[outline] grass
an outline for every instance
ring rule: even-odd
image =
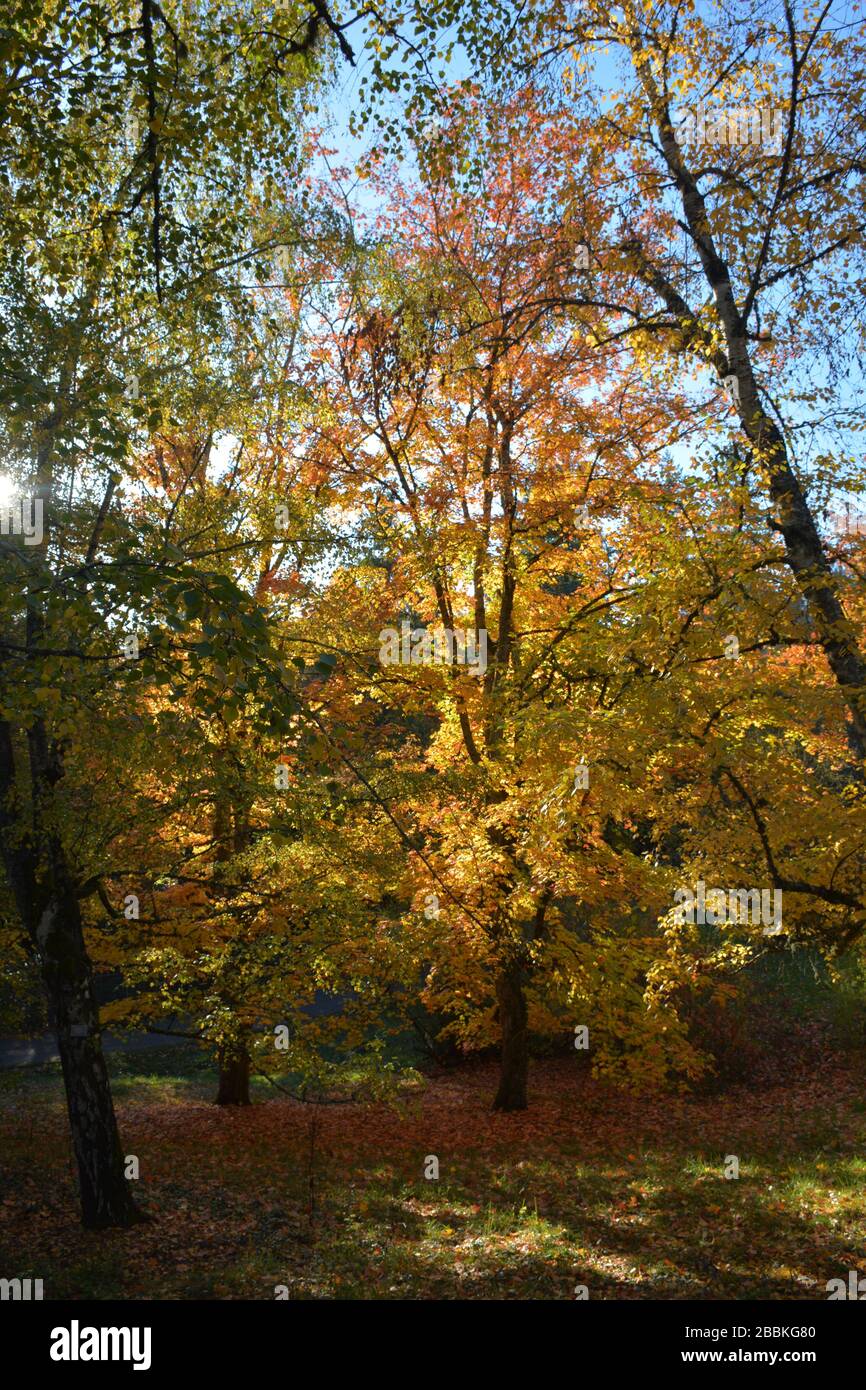
[[[534,1064],[531,1108],[521,1115],[493,1116],[488,1109],[495,1076],[486,1064],[434,1076],[397,1111],[383,1104],[311,1107],[280,1097],[262,1079],[253,1080],[254,1107],[237,1111],[211,1105],[217,1078],[200,1052],[179,1048],[160,1053],[110,1055],[113,1085],[125,1152],[137,1154],[142,1170],[136,1193],[153,1220],[132,1232],[86,1233],[79,1228],[61,1083],[57,1065],[0,1073],[0,1151],[5,1172],[0,1273],[44,1278],[46,1298],[273,1298],[278,1287],[294,1298],[571,1298],[582,1284],[592,1299],[824,1299],[826,1280],[866,1269],[866,1116],[862,1064],[839,1064],[823,1078],[700,1099],[630,1097],[591,1080],[566,1058]],[[425,1160],[439,1159],[439,1181],[424,1179]],[[739,1179],[724,1178],[728,1155],[739,1157]]]

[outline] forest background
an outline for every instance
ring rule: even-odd
[[[28,4],[4,9],[0,282],[3,467],[0,760],[4,1030],[53,1030],[60,1057],[80,1214],[87,1229],[138,1227],[145,1213],[119,1132],[100,1033],[107,1027],[187,1036],[217,1073],[220,1105],[245,1108],[258,1084],[358,1124],[469,1079],[498,1115],[533,1113],[532,1055],[542,1095],[567,1088],[546,1133],[568,1148],[595,1084],[614,1111],[704,1102],[745,1084],[756,1097],[809,1076],[848,1100],[834,1130],[843,1149],[862,1117],[865,684],[862,495],[864,36],[858,7],[670,3],[380,6],[343,14],[323,4]],[[530,1131],[492,1131],[477,1112],[480,1148]],[[418,1177],[436,1148],[419,1137]]]

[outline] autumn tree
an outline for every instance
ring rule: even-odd
[[[241,614],[244,596],[161,539],[118,516],[115,493],[133,469],[131,445],[167,418],[175,385],[189,378],[190,360],[205,370],[201,343],[211,343],[213,372],[229,321],[250,317],[243,275],[264,267],[276,245],[298,240],[299,220],[273,190],[303,159],[301,108],[348,39],[325,5],[227,9],[219,5],[194,12],[145,0],[139,5],[12,5],[3,39],[8,64],[0,86],[3,244],[0,254],[0,291],[3,445],[13,483],[39,515],[38,536],[4,538],[3,676],[0,770],[3,862],[25,938],[40,963],[63,1066],[85,1225],[127,1225],[138,1217],[123,1171],[82,932],[79,874],[66,837],[63,785],[71,738],[106,681],[121,700],[127,672],[119,647],[124,619],[136,602],[151,602],[152,631],[174,622],[184,594],[208,594]],[[155,639],[145,646],[144,660],[161,664]]]
[[[387,813],[400,836],[414,911],[406,919],[427,968],[427,999],[449,1006],[464,1040],[488,1041],[492,995],[503,1053],[496,1109],[525,1107],[530,987],[536,1027],[562,1029],[551,1000],[567,1009],[574,985],[574,907],[597,954],[607,930],[614,977],[638,979],[653,955],[652,932],[624,943],[624,901],[638,900],[632,930],[662,888],[646,858],[611,842],[610,823],[633,821],[641,790],[622,781],[626,744],[646,737],[642,686],[622,679],[642,577],[652,570],[652,531],[631,528],[631,507],[647,494],[664,495],[663,450],[679,433],[678,414],[648,388],[626,352],[594,350],[605,329],[600,312],[574,329],[552,310],[559,274],[575,252],[575,228],[548,221],[550,184],[565,168],[557,134],[523,102],[493,116],[469,109],[479,181],[460,188],[433,160],[421,188],[390,187],[391,213],[380,217],[364,281],[355,280],[332,310],[322,352],[328,407],[316,421],[308,450],[310,471],[370,543],[370,559],[336,568],[320,603],[321,619],[340,658],[333,689],[345,681],[365,699],[423,721],[414,734],[391,746]],[[674,1026],[659,1048],[659,1067],[694,1064]],[[584,169],[589,209],[595,165]]]
[[[376,889],[361,892],[365,879],[378,884],[388,871],[381,859],[374,874],[370,831],[361,814],[345,814],[353,785],[328,767],[315,719],[333,659],[301,616],[305,592],[333,537],[298,483],[300,465],[283,430],[294,417],[286,402],[297,384],[291,380],[263,389],[257,409],[247,406],[223,476],[186,487],[176,461],[190,452],[180,439],[162,439],[164,480],[176,502],[172,532],[177,548],[213,543],[220,572],[251,597],[269,632],[270,650],[231,635],[231,616],[201,588],[191,595],[183,627],[189,643],[170,689],[152,680],[139,685],[133,722],[140,732],[128,749],[128,782],[122,794],[137,809],[123,822],[110,787],[91,823],[113,826],[114,842],[93,847],[116,905],[106,918],[95,898],[89,916],[96,967],[120,969],[126,993],[103,1011],[103,1020],[171,1033],[179,1026],[210,1050],[220,1065],[218,1104],[248,1105],[250,1073],[286,1069],[320,1084],[336,1082],[341,1068],[322,1063],[323,1044],[346,1053],[356,1083],[371,1049],[369,1032],[401,967],[372,931],[371,908]],[[94,771],[117,754],[99,738],[86,759]],[[343,999],[338,1016],[315,1011],[320,992]],[[131,897],[137,909],[131,919],[119,907]]]
[[[715,379],[719,408],[740,430],[767,502],[767,525],[778,533],[849,717],[852,756],[859,765],[866,752],[866,674],[861,635],[845,607],[845,588],[830,559],[820,512],[833,488],[862,488],[862,474],[852,454],[852,433],[859,428],[857,355],[864,219],[863,28],[856,22],[837,29],[830,9],[771,2],[745,13],[725,0],[709,6],[630,3],[540,7],[518,18],[481,5],[458,20],[458,31],[478,70],[509,91],[532,75],[541,87],[566,91],[575,113],[575,142],[590,142],[607,159],[609,218],[601,236],[589,232],[591,281],[575,273],[571,297],[576,304],[601,299],[620,315],[616,332],[632,336],[645,352]],[[437,100],[434,93],[418,93],[419,103]]]

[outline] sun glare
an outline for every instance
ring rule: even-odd
[[[16,489],[13,481],[7,474],[0,474],[0,508],[5,508],[10,506],[15,496]]]

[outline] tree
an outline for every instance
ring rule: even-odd
[[[0,770],[3,861],[25,937],[39,959],[61,1055],[86,1226],[128,1225],[139,1217],[124,1177],[82,931],[79,880],[63,834],[62,790],[71,739],[100,678],[110,680],[121,699],[126,670],[118,648],[123,620],[142,601],[151,603],[153,624],[186,593],[193,614],[204,590],[241,611],[244,597],[149,537],[115,522],[112,505],[121,475],[130,475],[130,443],[160,424],[191,342],[219,341],[229,320],[250,315],[240,271],[260,266],[276,242],[296,239],[296,220],[286,215],[255,239],[256,201],[273,203],[264,182],[303,158],[294,123],[329,57],[317,43],[329,28],[346,44],[326,7],[288,6],[274,23],[259,6],[231,13],[218,6],[193,15],[143,0],[140,9],[15,5],[10,14],[8,72],[1,89],[4,235],[0,263],[4,450],[21,489],[41,514],[38,544],[4,539],[3,677]],[[145,662],[158,661],[158,641],[145,649]]]
[[[864,225],[863,104],[864,29],[856,23],[835,31],[830,10],[771,3],[745,13],[724,1],[705,10],[665,3],[648,7],[628,2],[620,6],[540,7],[518,24],[495,6],[471,8],[458,30],[478,69],[507,86],[547,73],[563,83],[573,102],[575,141],[603,150],[616,176],[609,181],[610,219],[602,235],[590,237],[592,282],[576,276],[571,298],[577,306],[601,300],[622,317],[614,332],[632,337],[648,355],[670,354],[680,366],[698,364],[725,384],[724,412],[732,411],[769,504],[768,525],[777,531],[849,716],[852,755],[858,765],[866,755],[866,665],[860,635],[845,609],[844,589],[827,553],[818,510],[828,488],[863,485],[848,455],[859,412],[840,390],[856,355]],[[816,442],[807,461],[796,441],[811,426]],[[624,85],[616,89],[600,56],[612,55]],[[828,453],[834,432],[827,407],[832,401],[839,456]]]
[[[495,1109],[525,1108],[529,1025],[559,1031],[574,988],[574,923],[562,909],[564,897],[578,904],[590,950],[606,937],[619,979],[652,957],[653,943],[622,943],[622,898],[651,903],[654,894],[648,865],[607,843],[609,821],[629,821],[640,791],[620,783],[621,748],[647,720],[632,682],[611,718],[636,619],[630,609],[652,564],[646,533],[634,550],[607,536],[622,527],[634,541],[628,517],[644,491],[665,493],[659,455],[677,429],[676,413],[660,415],[654,395],[619,351],[596,352],[586,335],[604,336],[600,312],[573,330],[546,307],[562,265],[574,250],[574,230],[549,221],[551,183],[566,166],[556,136],[525,99],[487,116],[471,101],[464,119],[481,173],[463,187],[434,167],[422,189],[387,186],[391,211],[379,217],[379,241],[331,311],[321,346],[327,407],[313,422],[308,470],[369,542],[368,559],[342,565],[330,579],[318,612],[341,659],[330,690],[356,689],[358,702],[401,711],[402,720],[376,741],[392,768],[386,810],[407,851],[404,890],[414,901],[404,927],[427,977],[427,999],[448,1010],[463,1041],[488,1042],[495,1010],[503,1062]],[[693,1065],[674,1028],[658,1048],[658,1068]],[[591,207],[594,165],[579,169]],[[400,726],[413,734],[392,743]]]

